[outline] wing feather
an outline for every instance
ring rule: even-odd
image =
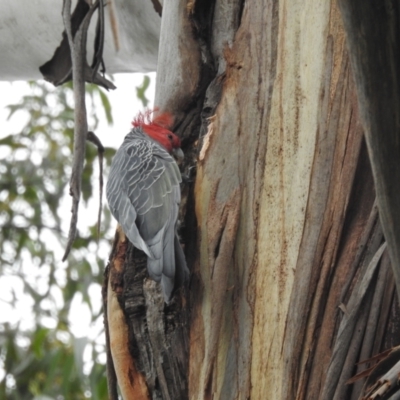
[[[161,283],[166,301],[170,299],[174,286],[176,268],[180,281],[188,272],[183,253],[176,236],[176,224],[179,212],[181,175],[178,166],[170,154],[161,146],[152,140],[139,129],[135,129],[127,135],[122,145],[115,155],[111,167],[106,190],[107,199],[112,213],[119,223],[132,244],[146,253],[148,257],[148,271],[151,278]],[[178,245],[180,254],[176,255]]]

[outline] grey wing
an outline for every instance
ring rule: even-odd
[[[148,271],[153,280],[161,281],[166,301],[170,296],[174,287],[175,265],[175,234],[179,208],[181,175],[176,163],[169,153],[154,142],[139,135],[129,134],[116,154],[112,163],[106,192],[111,211],[134,246],[145,252],[148,257]]]
[[[151,172],[143,183],[139,196],[136,201],[138,201],[137,214],[137,226],[142,237],[148,246],[153,256],[148,258],[148,271],[150,276],[157,281],[161,281],[164,289],[164,280],[168,278],[174,281],[175,269],[175,256],[174,241],[180,201],[180,186],[181,176],[178,168],[173,158],[163,149],[155,149],[154,158],[155,165]]]
[[[146,253],[149,258],[152,255],[147,245],[141,236],[135,222],[137,217],[137,212],[128,195],[128,179],[133,179],[132,174],[132,170],[138,180],[140,178],[137,173],[141,168],[141,160],[139,155],[141,148],[140,142],[133,140],[128,142],[125,140],[123,144],[116,153],[111,164],[110,172],[106,188],[106,196],[112,214],[120,224],[126,235],[133,245]]]

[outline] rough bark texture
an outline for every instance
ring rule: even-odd
[[[175,352],[190,357],[180,365],[189,365],[182,378],[188,380],[188,393],[174,398],[207,399],[357,399],[362,391],[363,380],[347,386],[347,380],[365,367],[355,364],[399,343],[398,307],[390,264],[376,205],[374,182],[361,122],[355,84],[347,50],[341,16],[335,2],[259,0],[243,2],[238,0],[192,1],[175,0],[164,4],[161,43],[170,43],[160,48],[156,105],[177,115],[176,130],[183,138],[187,156],[183,169],[190,178],[197,160],[195,188],[190,180],[184,188],[182,237],[192,274],[190,288],[190,335],[187,348],[180,350],[182,339]],[[188,332],[185,318],[175,313],[173,317],[181,327],[178,331],[183,339]],[[166,342],[162,338],[155,347],[162,352]],[[166,375],[167,387],[176,383]],[[151,388],[154,375],[145,377]],[[142,336],[140,347],[149,345]],[[134,352],[132,358],[140,360],[141,356]]]
[[[355,372],[356,362],[381,350],[384,338],[375,334],[379,322],[375,311],[386,294],[387,272],[380,263],[380,280],[372,273],[362,280],[382,242],[382,235],[374,208],[375,194],[357,106],[357,100],[340,16],[336,4],[294,3],[264,1],[245,5],[232,46],[226,47],[224,53],[226,72],[222,81],[222,96],[208,130],[199,159],[195,193],[200,255],[193,271],[200,284],[192,286],[192,308],[189,398],[263,398],[267,392],[271,398],[333,398],[342,399],[352,395],[353,387],[344,384]],[[342,309],[350,315],[344,319]]]
[[[103,294],[107,318],[107,333],[111,355],[108,361],[108,375],[113,376],[114,369],[123,399],[184,399],[187,395],[187,381],[186,377],[188,356],[187,307],[183,299],[182,290],[178,292],[168,306],[165,305],[160,289],[155,282],[147,278],[146,255],[133,247],[120,229],[116,235],[106,278],[107,292]]]

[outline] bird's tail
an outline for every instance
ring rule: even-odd
[[[164,296],[165,302],[168,304],[172,297],[175,290],[184,285],[184,284],[189,278],[189,270],[187,266],[184,254],[178,238],[175,233],[174,242],[174,251],[173,264],[174,268],[164,268],[167,266],[164,265],[163,273],[161,279],[161,284]]]
[[[178,288],[184,285],[185,282],[189,280],[190,273],[186,263],[185,254],[184,256],[183,250],[179,242],[177,235],[175,235],[174,243],[175,251],[175,260],[176,264],[175,279],[175,288]]]

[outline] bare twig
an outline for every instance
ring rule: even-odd
[[[104,32],[105,28],[104,19],[104,9],[103,0],[100,0],[92,5],[92,0],[78,0],[75,9],[70,17],[71,21],[71,32],[73,38],[84,21],[88,13],[92,14],[95,9],[99,8],[99,15],[96,30],[96,34],[94,44],[94,53],[91,67],[85,58],[84,63],[84,77],[86,82],[91,82],[103,87],[108,90],[116,88],[114,84],[99,73],[98,71],[100,64],[102,67],[101,73],[105,73],[105,66],[102,58],[104,46]],[[39,69],[43,75],[44,79],[52,83],[56,86],[59,86],[66,82],[71,80],[73,71],[71,49],[68,36],[65,29],[62,35],[62,41],[55,51],[52,58],[40,67]],[[82,32],[85,34],[84,42],[86,47],[86,32]]]
[[[99,138],[90,130],[87,135],[87,140],[95,144],[98,149],[99,167],[99,207],[98,214],[97,229],[98,241],[100,238],[101,217],[102,211],[103,186],[103,164],[104,148]]]
[[[388,243],[384,242],[377,251],[363,271],[361,271],[360,276],[354,288],[346,306],[348,313],[343,315],[339,328],[329,367],[326,373],[326,380],[322,394],[322,398],[333,398],[338,386],[340,375],[337,371],[342,371],[346,360],[346,355],[348,354],[351,343],[358,320],[359,313],[369,287],[373,279],[377,267]]]
[[[86,45],[87,31],[91,17],[99,4],[99,0],[93,4],[73,37],[72,33],[71,18],[71,0],[64,0],[62,16],[71,51],[72,67],[72,73],[74,93],[75,107],[74,113],[75,118],[74,139],[74,157],[70,182],[70,194],[73,198],[72,207],[72,214],[66,249],[62,260],[65,261],[70,251],[76,235],[76,230],[80,197],[81,193],[81,180],[84,162],[86,141],[88,129],[85,99],[85,79]]]
[[[95,46],[95,50],[91,67],[92,69],[92,81],[94,81],[99,67],[103,62],[104,37],[104,7],[103,0],[99,0],[99,4],[98,19],[96,29]]]

